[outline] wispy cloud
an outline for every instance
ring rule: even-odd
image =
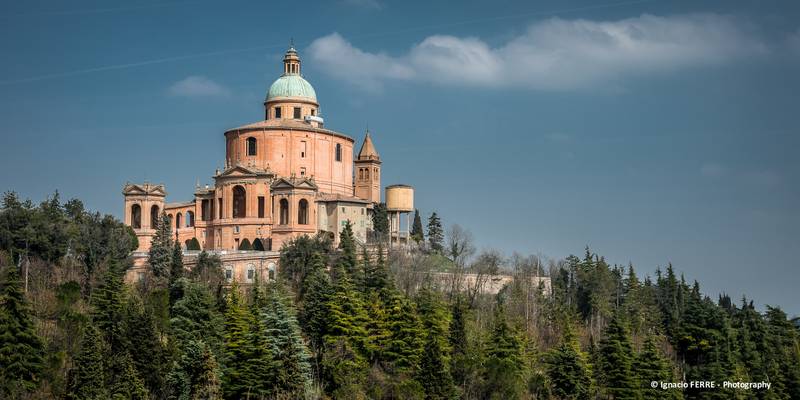
[[[192,97],[224,97],[230,95],[230,91],[225,87],[215,82],[208,78],[201,76],[190,76],[172,84],[168,89],[168,93],[173,96]]]
[[[361,50],[336,33],[319,38],[310,45],[309,52],[312,59],[333,76],[363,88],[376,89],[387,81],[416,81],[447,85],[508,88],[513,87],[541,90],[576,90],[610,83],[631,76],[645,75],[718,64],[767,52],[767,47],[753,32],[748,24],[733,17],[713,14],[692,14],[663,17],[648,15],[615,21],[569,20],[554,18],[534,23],[522,34],[497,47],[491,46],[479,38],[442,35],[431,36],[412,46],[407,53],[397,56]]]

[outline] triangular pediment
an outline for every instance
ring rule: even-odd
[[[164,185],[161,184],[157,185],[148,183],[142,184],[133,184],[129,183],[124,186],[123,190],[123,194],[128,196],[135,195],[143,195],[166,196],[167,194]]]
[[[300,189],[317,190],[318,188],[314,181],[308,178],[303,178],[299,179],[295,178],[279,178],[273,182],[271,186],[272,190],[289,189]]]

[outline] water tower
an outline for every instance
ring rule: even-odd
[[[391,185],[386,187],[385,192],[386,205],[389,219],[389,233],[390,245],[397,244],[408,243],[410,235],[410,212],[414,211],[414,190],[412,186],[401,184]],[[401,228],[402,214],[405,214],[405,231]]]

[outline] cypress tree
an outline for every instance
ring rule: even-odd
[[[385,308],[382,300],[378,292],[369,292],[366,302],[367,321],[366,328],[368,338],[366,352],[368,359],[372,362],[378,361],[383,359],[383,351],[386,347],[391,334],[387,327],[387,317]]]
[[[591,392],[591,373],[584,354],[580,350],[579,345],[571,330],[568,326],[561,344],[548,353],[546,359],[546,370],[551,383],[553,393],[557,398],[572,399],[588,399]]]
[[[444,233],[441,221],[436,212],[433,212],[428,221],[427,230],[428,242],[430,250],[437,253],[442,253],[444,248],[443,246],[444,242]]]
[[[419,210],[415,209],[413,221],[410,234],[412,239],[419,244],[424,241],[424,233],[420,215]]]
[[[392,283],[383,253],[383,244],[379,241],[377,248],[378,255],[375,262],[369,263],[368,267],[369,267],[365,274],[366,280],[365,284],[368,289],[372,291],[376,291],[380,293],[385,297],[385,291],[393,287],[393,283]]]
[[[183,286],[183,296],[173,304],[170,313],[171,338],[181,346],[193,340],[204,342],[212,351],[215,355],[220,354],[223,321],[222,317],[216,308],[214,297],[205,285],[199,284],[181,278],[175,286]]]
[[[169,277],[171,285],[176,281],[184,276],[184,272],[183,257],[181,246],[179,242],[175,241],[173,246],[170,267]]]
[[[610,396],[616,399],[637,399],[641,398],[641,392],[632,372],[634,357],[628,330],[622,318],[621,312],[617,311],[606,328],[604,337],[600,343],[598,355],[598,370],[601,380]]]
[[[463,302],[461,296],[458,296],[452,307],[452,319],[449,328],[448,339],[451,349],[450,368],[452,376],[456,384],[460,386],[465,385],[468,372],[468,347],[465,318],[465,307]]]
[[[150,249],[148,255],[148,262],[155,278],[165,278],[169,276],[172,261],[173,241],[170,226],[170,220],[163,210],[156,227],[156,233],[152,240]]]
[[[385,240],[389,232],[389,227],[388,214],[387,209],[385,203],[379,203],[374,206],[372,216],[373,227],[373,231],[378,238],[380,243]]]
[[[19,272],[15,266],[7,266],[5,276],[0,287],[0,339],[0,393],[15,398],[33,390],[38,386],[40,375],[43,369],[43,360],[44,354],[43,343],[36,333],[31,310],[23,292]]]
[[[106,388],[106,379],[104,363],[104,354],[103,343],[99,333],[93,325],[89,325],[85,330],[81,343],[81,348],[79,353],[73,362],[73,367],[69,372],[66,395],[66,399],[71,400],[104,400],[108,398],[108,392]]]
[[[340,234],[340,242],[338,247],[340,251],[340,254],[337,260],[337,264],[348,274],[349,278],[355,287],[359,289],[363,286],[363,272],[359,270],[356,254],[356,244],[352,229],[352,224],[347,220]],[[334,275],[334,279],[338,279],[338,277]]]

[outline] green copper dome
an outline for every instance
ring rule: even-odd
[[[297,98],[302,98],[316,102],[316,94],[311,84],[298,74],[286,74],[278,78],[271,86],[270,86],[266,100],[269,101],[278,98],[292,97]]]

